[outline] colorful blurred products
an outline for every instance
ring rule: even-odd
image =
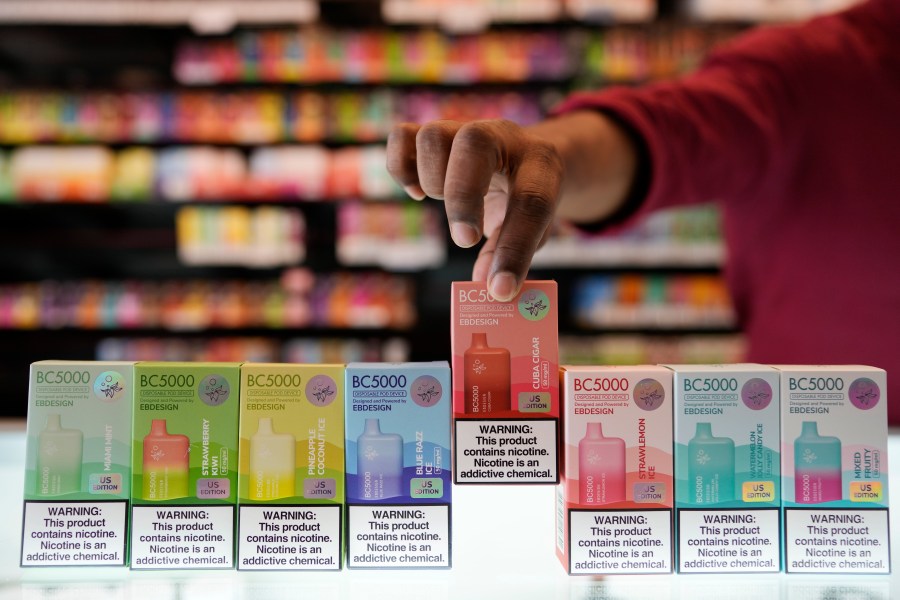
[[[565,32],[533,31],[498,31],[472,36],[447,36],[431,31],[408,32],[323,30],[244,32],[223,40],[194,39],[181,45],[174,68],[182,83],[272,82],[410,84],[449,84],[542,82],[563,84],[574,78],[586,86],[600,81],[627,82],[668,78],[693,70],[712,46],[735,35],[736,27],[655,26],[647,28],[571,29]],[[553,94],[546,90],[438,90],[393,88],[284,91],[269,89],[240,89],[229,91],[66,92],[25,90],[0,93],[0,144],[63,143],[221,143],[250,145],[286,142],[371,142],[385,139],[393,122],[419,122],[441,118],[461,120],[504,118],[526,125],[537,121],[562,90]]]
[[[548,82],[600,76],[604,80],[624,82],[672,77],[692,70],[712,46],[737,34],[740,26],[652,24],[640,27],[585,28],[572,26],[564,31],[497,30],[473,35],[447,35],[431,30],[402,31],[376,30],[363,31],[312,29],[254,32],[248,31],[224,40],[192,39],[179,48],[174,68],[177,81],[188,86],[222,83],[371,83],[468,84],[488,82]],[[608,22],[610,14],[623,15],[626,5],[634,21],[653,9],[650,2],[622,1],[570,0],[569,12],[578,19]],[[276,65],[268,69],[258,69],[260,64]],[[298,46],[308,49],[291,55]],[[477,18],[471,10],[465,18]],[[470,25],[459,18],[460,26]]]
[[[203,337],[195,338],[150,337],[104,338],[97,346],[97,360],[145,360],[191,362],[231,362],[238,361],[261,362],[315,363],[382,362],[403,362],[409,360],[409,344],[405,339],[394,337],[385,339],[369,338],[289,338],[282,342],[273,337]]]
[[[724,281],[720,275],[670,275],[621,274],[617,275],[599,275],[584,277],[576,283],[573,295],[573,312],[575,321],[586,327],[621,328],[697,328],[729,328],[734,326],[734,314]]]
[[[179,260],[186,265],[238,265],[253,268],[266,268],[295,265],[302,262],[305,256],[305,220],[300,209],[275,206],[250,207],[236,205],[223,207],[201,206],[189,206],[179,209],[176,218],[177,247]]]
[[[445,225],[440,222],[444,219],[433,206],[416,203],[377,203],[347,202],[338,207],[336,254],[340,264],[355,266],[379,266],[392,271],[403,271],[439,267],[445,263],[447,252]]]
[[[93,202],[103,202],[109,197],[115,168],[115,155],[111,150],[101,147],[68,148],[64,147],[24,147],[12,152],[9,159],[9,175],[12,193],[16,198],[37,201],[51,201],[60,199]]]
[[[493,31],[471,36],[449,36],[433,30],[400,31],[396,30],[330,30],[323,27],[312,27],[295,30],[244,31],[230,38],[215,40],[191,39],[178,48],[174,68],[175,77],[180,83],[191,85],[236,82],[249,82],[446,83],[471,83],[485,81],[505,81],[558,80],[572,75],[576,67],[571,46],[575,36],[562,36],[555,32],[533,31]]]
[[[746,343],[742,336],[735,334],[687,334],[673,335],[623,334],[609,334],[590,336],[560,336],[560,361],[569,364],[623,365],[677,363],[736,363],[745,357]]]
[[[582,76],[588,82],[600,81],[619,83],[637,82],[668,79],[693,71],[714,46],[735,36],[739,31],[738,27],[718,26],[706,27],[654,25],[652,29],[642,29],[619,27],[604,31],[592,31],[586,41],[583,53]]]
[[[557,267],[618,267],[622,265],[646,266],[699,267],[715,267],[721,265],[725,254],[719,223],[719,211],[715,205],[701,205],[654,212],[626,229],[603,235],[588,234],[577,229],[558,227],[534,257],[533,265],[540,268]]]
[[[0,92],[0,143],[15,144],[54,143],[193,143],[259,145],[285,142],[314,143],[322,142],[367,143],[385,140],[394,122],[440,119],[469,120],[491,118],[505,118],[524,124],[536,122],[553,98],[536,91],[396,89],[381,87],[370,90],[348,89],[337,91],[304,90],[287,92],[274,90],[196,91],[165,91],[139,93],[40,92],[22,91]]]
[[[379,145],[348,147],[333,150],[314,145],[286,146],[256,148],[247,157],[239,149],[208,146],[182,146],[156,150],[140,147],[115,151],[99,146],[33,146],[16,149],[10,153],[8,175],[0,174],[0,192],[5,186],[10,189],[8,197],[25,202],[91,202],[159,200],[178,202],[201,201],[271,201],[275,200],[314,201],[350,198],[384,199],[401,197],[402,192],[384,168],[385,148]]]
[[[416,313],[412,282],[403,276],[378,273],[340,273],[311,277],[306,287],[298,289],[277,281],[219,281],[185,280],[155,282],[143,281],[102,282],[98,281],[61,282],[51,281],[29,284],[8,284],[0,286],[0,329],[68,328],[91,329],[162,329],[176,331],[197,331],[209,328],[235,329],[248,328],[276,329],[302,327],[407,329],[415,323]]]

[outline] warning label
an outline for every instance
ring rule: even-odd
[[[466,420],[455,421],[455,484],[476,483],[543,483],[552,484],[558,482],[557,456],[557,422],[551,419],[533,420]]]
[[[858,573],[885,574],[890,572],[889,522],[887,509],[854,510],[833,510],[785,509],[786,571],[796,573]]]
[[[132,506],[132,569],[228,569],[233,567],[234,523],[234,506],[177,506],[166,505],[162,506]]]
[[[672,568],[671,557],[671,511],[665,509],[645,511],[613,511],[569,510],[569,573],[574,574],[601,574],[670,573]]]
[[[25,501],[21,563],[22,567],[35,566],[84,566],[125,565],[125,555],[127,501],[101,502],[35,502]]]
[[[450,505],[405,506],[387,505],[353,505],[348,507],[348,567],[365,568],[403,568],[408,569],[446,567],[451,567],[450,542]]]
[[[238,570],[340,570],[341,506],[259,506],[240,506],[238,561]]]
[[[780,572],[780,539],[779,510],[774,508],[754,510],[678,510],[678,545],[679,554],[678,563],[679,572],[690,573]]]

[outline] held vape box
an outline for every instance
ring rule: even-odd
[[[679,573],[779,572],[781,568],[780,536],[779,373],[769,366],[750,364],[724,365],[668,365],[674,372],[675,415],[676,515],[676,562]]]
[[[607,574],[670,573],[672,569],[673,460],[672,453],[672,373],[666,368],[654,366],[601,367],[596,366],[564,366],[559,370],[563,393],[563,476],[557,491],[557,555],[570,574]]]
[[[451,405],[449,365],[445,362],[417,363],[350,363],[346,369],[346,486],[348,522],[347,565],[352,568],[434,568],[451,566],[450,518],[451,496],[450,457],[450,423]]]
[[[779,366],[782,400],[782,419],[781,438],[785,543],[785,570],[791,573],[890,573],[886,372],[880,369],[863,366]]]
[[[558,394],[558,308],[556,283],[552,281],[525,281],[518,295],[509,302],[500,302],[491,297],[484,282],[454,282],[452,286],[452,319],[451,324],[454,430],[454,481],[458,484],[501,483],[555,484],[559,481],[558,440],[559,403]]]
[[[98,566],[127,565],[127,520],[131,470],[131,427],[134,362],[94,362],[40,361],[32,364],[30,371],[21,566]]]
[[[241,397],[239,485],[238,568],[248,570],[340,570],[342,555],[342,509],[344,495],[344,365],[245,363],[241,368]]]
[[[133,430],[131,569],[233,569],[235,507],[237,498],[238,422],[240,403],[240,363],[138,362],[135,368],[135,396]]]

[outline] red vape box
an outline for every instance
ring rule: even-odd
[[[556,484],[559,478],[557,448],[559,413],[558,370],[558,307],[556,282],[550,281],[526,281],[518,295],[511,302],[500,302],[491,297],[484,282],[455,282],[452,286],[452,320],[451,324],[454,428],[454,480],[456,484],[501,483]]]
[[[673,485],[673,408],[672,371],[664,367],[649,365],[619,366],[564,366],[560,370],[563,442],[561,482],[557,489],[557,521],[556,554],[570,575],[671,573],[673,564],[673,507],[675,492]]]

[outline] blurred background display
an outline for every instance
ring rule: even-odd
[[[0,383],[8,394],[0,416],[24,416],[29,363],[39,359],[224,360],[315,362],[437,360],[449,358],[449,282],[469,278],[475,253],[450,244],[441,203],[409,201],[386,173],[384,143],[395,122],[500,118],[531,125],[571,91],[662,80],[692,71],[710,50],[755,24],[798,20],[851,4],[845,0],[184,0],[3,0],[0,4]],[[652,215],[627,230],[599,238],[561,226],[536,257],[530,277],[556,279],[561,289],[561,363],[730,362],[741,360],[743,345],[720,271],[725,259],[715,207],[702,206]]]

